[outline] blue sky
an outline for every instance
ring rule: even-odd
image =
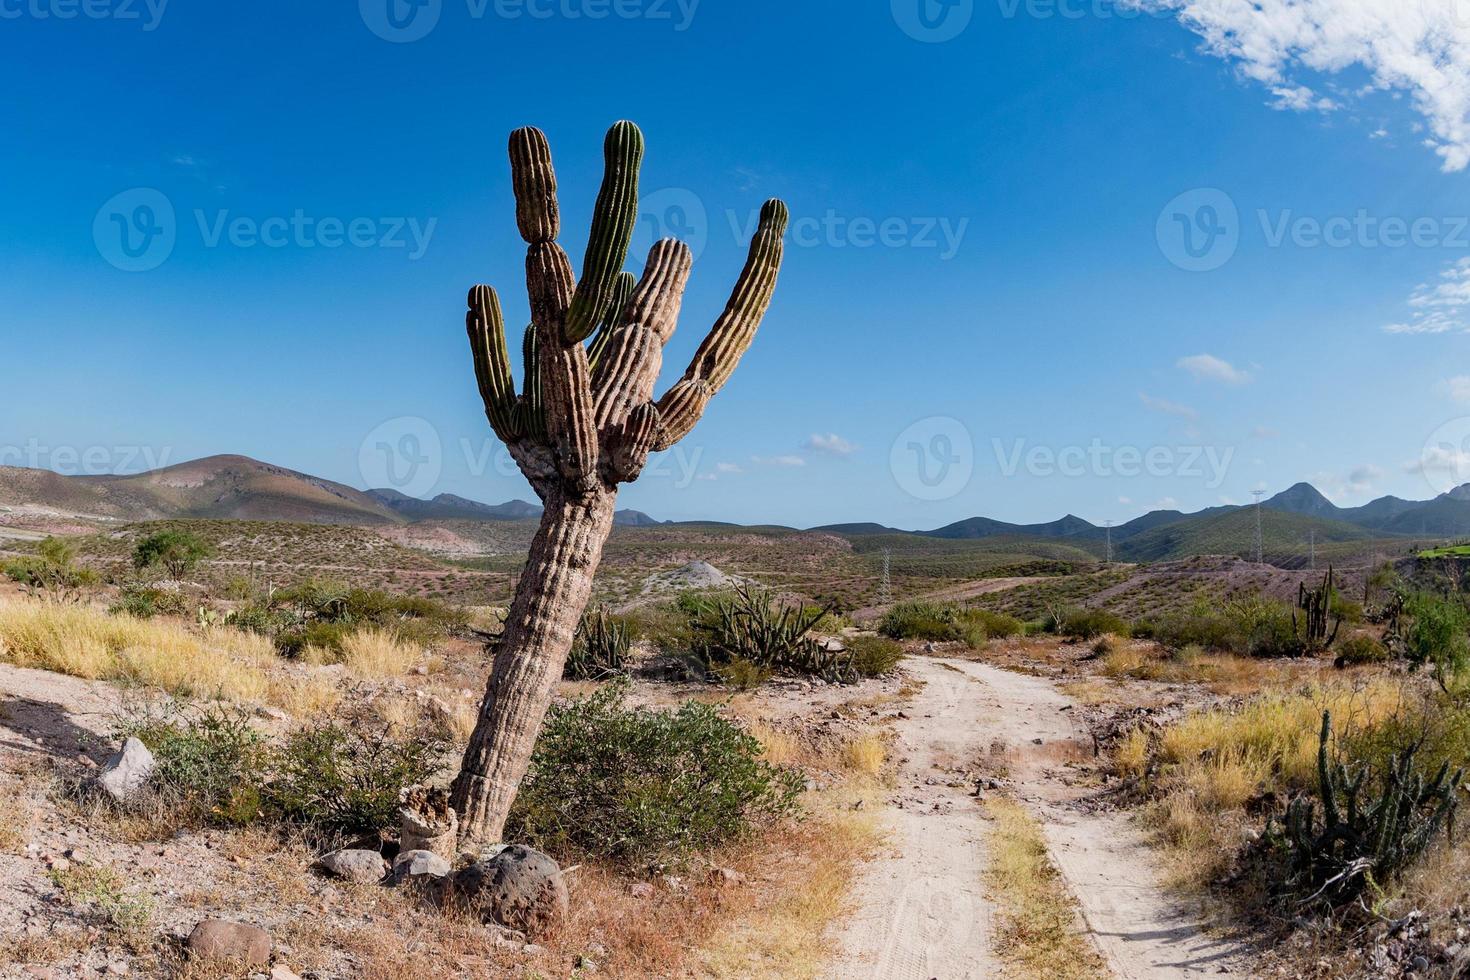
[[[463,293],[477,280],[498,286],[513,322],[527,316],[504,142],[517,125],[545,128],[557,159],[567,250],[578,260],[600,176],[602,132],[620,117],[638,121],[649,140],[642,188],[663,230],[693,235],[700,253],[664,378],[677,378],[737,276],[754,210],[769,196],[788,200],[796,223],[775,305],[752,351],[697,430],[622,499],[657,516],[812,524],[863,519],[922,529],[980,513],[1008,520],[1127,519],[1158,505],[1197,509],[1308,479],[1345,505],[1388,493],[1423,499],[1470,477],[1470,346],[1461,317],[1470,299],[1466,113],[1470,110],[1470,24],[1393,0],[1307,0],[1305,28],[1280,0],[1246,14],[1226,0],[1139,0],[1147,9],[1080,0],[486,0],[392,1],[315,3],[207,4],[182,0],[0,0],[0,206],[0,356],[6,384],[0,462],[102,471],[238,452],[362,487],[384,479],[383,444],[424,465],[392,468],[406,489],[497,501],[531,492],[494,460],[462,333]]]

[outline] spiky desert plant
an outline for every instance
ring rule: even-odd
[[[1310,590],[1303,582],[1299,586],[1298,608],[1304,613],[1304,623],[1299,624],[1294,610],[1293,613],[1293,628],[1303,640],[1308,652],[1328,649],[1335,640],[1341,625],[1340,618],[1332,624],[1329,631],[1332,604],[1336,595],[1335,570],[1330,567],[1321,586]]]
[[[526,264],[532,323],[525,336],[526,369],[523,391],[515,391],[499,297],[488,285],[471,289],[467,322],[479,386],[489,422],[545,505],[543,516],[513,600],[477,722],[454,786],[453,800],[466,842],[496,842],[530,758],[556,682],[560,677],[613,521],[617,488],[639,477],[651,452],[668,450],[690,432],[749,347],[772,298],[783,253],[789,210],[777,199],[764,205],[747,262],[725,310],[696,352],[684,376],[656,401],[651,396],[662,366],[662,349],[675,330],[693,258],[687,245],[669,238],[653,245],[641,281],[623,273],[636,218],[643,136],[634,123],[618,122],[604,143],[606,166],[580,282],[557,239],[561,228],[557,189],[548,141],[533,127],[513,132],[509,147],[519,230],[529,246]]]

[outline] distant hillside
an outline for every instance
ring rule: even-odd
[[[450,494],[442,494],[429,501],[411,497],[394,490],[377,489],[366,492],[408,521],[439,520],[480,520],[513,521],[539,518],[542,508],[538,505],[515,499],[499,505],[486,504]]]
[[[1257,514],[1253,508],[1243,507],[1189,518],[1162,525],[1115,544],[1115,558],[1132,562],[1150,562],[1204,555],[1229,555],[1254,556]],[[1343,522],[1263,508],[1261,515],[1263,550],[1268,561],[1307,555],[1314,537],[1317,546],[1323,548],[1334,543],[1371,541],[1382,536],[1368,530]]]
[[[0,504],[37,506],[68,513],[132,521],[177,518],[281,521],[321,524],[388,524],[402,519],[377,499],[350,487],[244,457],[227,455],[211,457],[137,475],[68,477],[41,470],[0,467]]]

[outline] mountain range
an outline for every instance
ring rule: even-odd
[[[131,476],[64,476],[44,470],[0,466],[0,507],[28,505],[71,514],[130,521],[178,518],[258,520],[365,525],[442,521],[520,521],[537,519],[541,506],[518,499],[493,505],[446,493],[427,501],[384,488],[366,491],[241,456],[216,456]],[[1015,537],[1098,545],[1110,537],[1118,557],[1139,560],[1200,551],[1226,541],[1253,540],[1256,516],[1251,506],[1220,506],[1189,514],[1175,510],[1156,510],[1110,529],[1071,515],[1048,523],[1016,524],[978,516],[926,531],[906,531],[875,523],[834,524],[812,529],[847,536],[906,535],[959,541]],[[1296,543],[1313,540],[1325,544],[1393,537],[1442,538],[1470,535],[1470,483],[1426,502],[1386,496],[1359,507],[1339,508],[1309,483],[1299,483],[1261,503],[1262,527],[1269,539]],[[648,527],[664,524],[638,511],[624,510],[617,513],[618,525]]]
[[[45,470],[0,466],[0,507],[28,505],[68,514],[127,521],[174,519],[226,519],[328,524],[377,525],[430,521],[513,521],[537,519],[542,507],[518,499],[494,506],[447,494],[425,501],[390,490],[365,491],[242,456],[223,454],[131,476],[65,476]],[[639,511],[618,511],[615,522],[625,526],[651,526],[661,523]]]

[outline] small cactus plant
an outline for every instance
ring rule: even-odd
[[[516,393],[499,297],[491,287],[478,284],[469,292],[467,326],[478,384],[488,421],[544,504],[543,517],[510,609],[477,723],[454,785],[452,799],[466,844],[498,842],[570,648],[612,525],[618,486],[638,479],[651,453],[669,449],[690,432],[750,346],[771,301],[782,261],[789,212],[779,200],[764,205],[748,259],[726,307],[680,380],[660,398],[653,397],[666,343],[675,331],[692,263],[690,247],[670,238],[652,247],[641,280],[624,271],[636,220],[644,137],[633,123],[620,122],[606,135],[604,180],[598,197],[580,280],[559,243],[561,216],[549,143],[541,131],[530,127],[511,134],[509,149],[518,228],[527,245],[526,278],[532,321],[524,336],[525,369],[522,392]]]
[[[1304,613],[1304,623],[1299,623],[1295,611],[1293,611],[1293,627],[1304,643],[1306,652],[1311,653],[1329,648],[1335,640],[1341,625],[1341,619],[1332,622],[1329,633],[1329,622],[1332,618],[1332,605],[1336,594],[1334,569],[1329,568],[1322,585],[1314,589],[1308,589],[1304,583],[1299,585],[1298,609]]]
[[[1407,749],[1392,761],[1375,792],[1369,786],[1370,767],[1353,769],[1331,762],[1332,717],[1325,711],[1319,736],[1318,775],[1320,804],[1301,796],[1291,802],[1283,818],[1270,818],[1266,840],[1285,854],[1278,892],[1303,904],[1319,903],[1328,908],[1337,908],[1355,899],[1371,881],[1381,886],[1393,880],[1426,850],[1442,830],[1453,827],[1464,770],[1451,774],[1446,762],[1430,780],[1414,768],[1415,748]]]
[[[626,674],[628,655],[632,645],[632,633],[627,624],[608,613],[605,609],[599,608],[584,613],[564,669],[564,679],[583,681],[599,681]]]
[[[770,592],[741,584],[727,597],[716,599],[709,605],[707,615],[696,621],[696,653],[709,664],[716,667],[737,663],[751,664],[763,672],[799,676],[814,676],[832,682],[853,680],[855,673],[851,655],[844,650],[829,650],[810,634],[813,629],[833,608],[814,608],[778,602]]]

